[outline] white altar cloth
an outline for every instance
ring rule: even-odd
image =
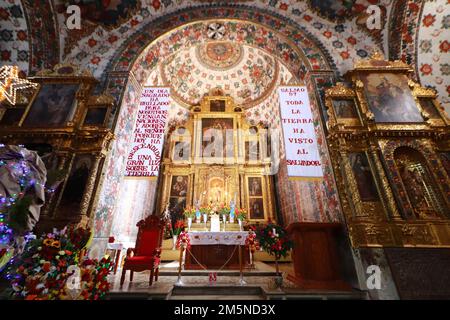
[[[224,245],[245,245],[245,241],[248,235],[248,231],[225,231],[221,232],[199,231],[192,231],[188,233],[190,237],[190,245],[215,245],[219,244]]]

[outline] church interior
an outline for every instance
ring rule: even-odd
[[[222,299],[261,300],[333,299],[372,300],[450,299],[450,3],[446,0],[252,0],[230,1],[194,0],[2,0],[0,10],[0,300],[118,300],[123,299],[198,300]]]

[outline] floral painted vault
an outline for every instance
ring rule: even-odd
[[[280,85],[304,83],[308,85],[325,177],[323,182],[286,181],[283,166],[277,188],[280,194],[292,195],[292,199],[280,199],[281,208],[285,215],[285,223],[296,221],[335,221],[341,219],[339,202],[325,140],[326,131],[323,98],[324,89],[334,84],[357,60],[366,58],[374,50],[383,51],[386,57],[400,59],[415,65],[416,77],[423,85],[435,88],[444,107],[450,112],[449,66],[448,51],[450,6],[446,0],[423,1],[361,0],[335,1],[323,0],[269,0],[210,2],[191,0],[74,1],[58,0],[5,0],[0,3],[0,65],[17,64],[21,70],[31,74],[59,63],[69,62],[91,70],[100,81],[98,92],[107,91],[115,97],[117,102],[110,125],[116,137],[104,168],[105,181],[102,186],[95,218],[96,237],[107,239],[111,232],[132,237],[132,230],[120,225],[120,220],[132,224],[141,216],[136,210],[148,213],[150,208],[126,209],[118,203],[118,196],[125,191],[144,197],[146,205],[154,200],[154,184],[147,184],[149,192],[138,192],[135,184],[123,182],[123,168],[135,119],[136,103],[143,85],[166,85],[171,87],[173,102],[169,115],[170,125],[181,123],[189,116],[187,107],[196,103],[211,89],[219,87],[244,107],[248,120],[255,123],[262,122],[279,129],[278,99],[276,88]],[[81,30],[67,29],[67,6],[76,3],[81,7],[82,22]],[[379,5],[381,9],[381,29],[372,30],[367,27],[368,14],[365,10],[371,5]]]

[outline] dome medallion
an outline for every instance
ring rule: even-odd
[[[208,68],[215,70],[227,70],[235,66],[241,62],[243,58],[243,50],[241,45],[235,43],[227,42],[207,42],[196,47],[196,54],[199,62]]]

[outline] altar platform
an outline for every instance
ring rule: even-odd
[[[365,299],[365,293],[357,291],[331,291],[303,290],[298,288],[285,276],[292,267],[292,263],[281,263],[280,268],[284,274],[283,286],[281,290],[276,288],[274,280],[276,274],[274,265],[257,261],[254,269],[244,271],[244,280],[248,283],[244,285],[239,285],[239,271],[229,270],[207,270],[182,270],[182,276],[183,286],[176,286],[178,264],[175,260],[161,264],[159,280],[151,286],[148,285],[149,272],[135,273],[132,284],[127,279],[122,287],[120,287],[120,272],[116,275],[110,275],[111,290],[106,299],[113,300],[135,299],[150,300],[203,300],[207,299],[222,300],[250,300],[295,299],[320,300],[337,299]],[[217,271],[217,282],[209,282],[208,273]]]

